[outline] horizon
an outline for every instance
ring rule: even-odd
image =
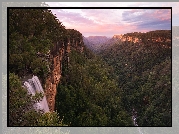
[[[91,37],[99,37],[97,36],[101,37],[105,37],[104,36],[108,38],[111,38],[116,35],[123,35],[128,33],[123,33],[125,34],[115,34],[112,36],[98,35],[94,35],[86,36],[82,35],[86,38]],[[157,30],[152,30],[144,32],[139,32],[141,33],[145,33],[153,31],[159,31]],[[137,31],[133,32],[129,32],[132,33],[138,32],[139,33],[138,31]],[[172,27],[173,27],[173,26],[172,25]],[[179,27],[179,26],[178,25],[178,27]],[[160,30],[160,29],[159,28],[159,30]],[[171,30],[171,29],[170,28],[170,30]]]

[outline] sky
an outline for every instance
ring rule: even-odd
[[[111,36],[116,35],[134,32],[145,32],[155,30],[171,30],[171,9],[51,9],[52,13],[58,18],[67,29],[73,29],[77,30],[82,33],[84,37],[93,36],[102,36],[113,37]],[[67,2],[45,2],[51,7],[172,7],[172,25],[179,25],[179,2],[122,2]]]

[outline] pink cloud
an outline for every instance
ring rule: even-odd
[[[136,29],[137,27],[133,25],[128,24],[118,25],[106,24],[102,24],[104,25],[97,25],[89,27],[86,27],[85,29],[79,26],[80,27],[76,27],[80,32],[85,33],[85,36],[90,36],[86,34],[89,34],[90,32],[90,35],[102,35],[112,36],[116,34],[120,34],[124,33],[122,34],[129,32],[131,32],[132,29],[132,31],[136,31]]]
[[[84,25],[86,24],[91,25],[95,23],[91,20],[82,16],[81,14],[77,13],[69,12],[61,10],[57,10],[59,11],[55,11],[55,13],[58,19],[63,22],[67,22],[73,24],[80,25]]]
[[[119,24],[114,23],[114,25],[111,21],[111,23],[106,23],[106,19],[109,19],[110,21],[110,17],[109,17],[105,19],[105,16],[108,16],[107,13],[110,10],[98,10],[100,9],[92,10],[87,10],[89,9],[82,10],[85,15],[85,16],[82,15],[78,13],[64,11],[60,9],[58,10],[52,10],[52,11],[57,17],[66,27],[67,28],[71,28],[76,29],[82,33],[88,32],[95,33],[99,33],[103,34],[110,33],[117,33],[123,29],[123,28],[122,24],[118,23]],[[86,16],[88,17],[85,17]]]
[[[66,28],[70,28],[75,29],[79,31],[86,36],[91,35],[105,35],[112,36],[115,34],[120,34],[132,32],[145,32],[151,30],[154,26],[154,30],[156,28],[160,28],[158,24],[163,23],[167,25],[171,18],[171,15],[170,10],[164,10],[140,9],[136,10],[136,9],[129,10],[113,9],[93,9],[71,10],[55,9],[51,11],[57,16],[57,17],[65,26]],[[165,28],[165,25],[162,26]]]
[[[160,10],[155,10],[151,17],[155,17],[155,19],[166,20],[171,20],[171,10],[169,9],[158,9]]]

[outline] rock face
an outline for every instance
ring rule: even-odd
[[[141,41],[139,38],[130,36],[125,36],[122,34],[118,35],[115,35],[111,38],[113,39],[123,41],[121,42],[128,41],[136,43]]]
[[[59,50],[59,54],[54,56],[53,58],[52,56],[52,68],[51,73],[47,79],[46,78],[45,87],[45,92],[47,100],[47,101],[49,108],[50,111],[54,111],[55,103],[55,101],[56,91],[57,93],[56,89],[60,81],[61,76],[62,64],[62,59],[64,55],[64,47]]]
[[[45,93],[47,100],[48,105],[49,107],[49,111],[53,112],[55,108],[55,97],[57,92],[57,88],[61,78],[62,70],[62,64],[63,60],[66,60],[66,62],[69,62],[68,52],[69,54],[72,48],[76,50],[76,51],[83,52],[84,46],[83,40],[81,35],[79,38],[78,36],[78,40],[73,39],[73,41],[68,40],[68,42],[60,42],[62,43],[57,42],[51,50],[50,59],[49,63],[50,62],[51,63],[50,72],[51,72],[47,78],[46,77],[45,86]],[[80,37],[80,41],[79,39]]]

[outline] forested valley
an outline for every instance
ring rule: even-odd
[[[49,9],[9,9],[9,36],[8,65],[9,81],[8,85],[9,121],[9,126],[100,126],[171,126],[171,89],[171,30],[159,30],[142,33],[137,32],[133,33],[129,33],[122,35],[123,40],[120,38],[113,38],[102,44],[99,44],[98,51],[94,50],[86,44],[84,36],[78,31],[73,29],[66,29],[64,25],[55,17]],[[45,89],[45,82],[48,76],[52,73],[51,68],[55,62],[50,62],[49,57],[56,54],[57,49],[61,50],[64,49],[64,55],[62,60],[60,73],[61,77],[57,87],[57,91],[55,99],[55,110],[45,113],[33,109],[33,104],[41,99],[44,94],[38,93],[34,96],[27,94],[27,90],[22,85],[22,81],[25,76],[34,75],[38,76],[44,89]],[[70,50],[68,50],[68,43],[71,42]],[[137,37],[138,41],[134,41]]]
[[[113,39],[113,44],[103,48],[99,53],[102,58],[108,65],[113,67],[118,78],[118,85],[122,90],[122,94],[121,98],[124,109],[129,112],[133,109],[135,109],[137,113],[137,121],[138,125],[143,126],[171,126],[171,30],[157,30],[144,33],[137,33],[139,32],[125,34],[122,36],[126,38],[131,37],[134,41],[134,38],[140,38],[139,42],[125,41],[121,42]]]

